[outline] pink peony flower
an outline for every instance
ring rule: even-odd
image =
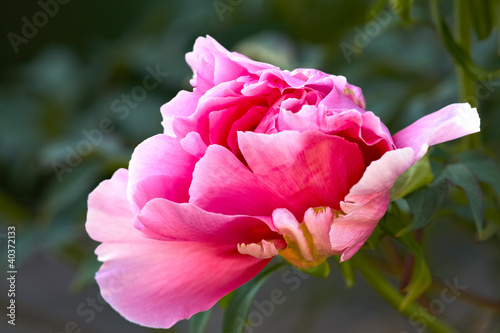
[[[344,77],[331,75],[312,69],[299,69],[289,72],[226,50],[210,37],[196,40],[193,52],[187,54],[186,58],[194,73],[192,92],[182,91],[162,108],[164,133],[145,140],[134,150],[128,170],[119,169],[111,179],[103,182],[90,194],[86,227],[90,237],[102,243],[96,250],[99,260],[104,262],[96,277],[104,299],[127,319],[145,326],[168,328],[178,321],[210,308],[225,295],[254,277],[276,255],[280,255],[296,266],[304,268],[317,266],[333,254],[346,261],[362,246],[386,211],[391,186],[400,175],[425,154],[429,146],[479,131],[478,113],[467,104],[453,104],[426,116],[392,136],[377,116],[365,109],[365,100],[359,87],[348,84]]]

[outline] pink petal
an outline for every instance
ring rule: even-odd
[[[130,238],[127,230],[121,226],[128,225],[130,230],[134,230],[131,223],[134,216],[131,212],[130,203],[126,200],[117,200],[122,198],[126,192],[128,177],[128,171],[125,169],[119,169],[114,174],[110,180],[106,180],[100,183],[98,187],[89,195],[88,202],[88,206],[87,221],[85,225],[87,232],[91,238],[97,241],[102,242],[122,239],[126,241]],[[103,226],[103,221],[106,221],[106,227]],[[110,217],[113,217],[108,221],[106,220]]]
[[[201,95],[199,92],[180,91],[175,97],[166,104],[162,105],[161,109],[161,113],[163,118],[162,124],[164,128],[164,134],[174,137],[176,136],[174,131],[173,124],[174,120],[179,117],[188,117],[194,113]]]
[[[207,243],[235,244],[235,246],[239,243],[251,243],[258,242],[264,239],[268,240],[280,238],[280,235],[270,230],[268,226],[271,222],[269,217],[260,219],[255,217],[238,215],[238,216],[224,215],[205,211],[191,204],[179,204],[163,199],[153,199],[143,208],[138,218],[143,226],[142,232],[148,237],[161,240],[169,240],[192,241]]]
[[[249,98],[241,95],[240,92],[243,86],[243,83],[235,81],[231,81],[222,83],[206,92],[199,100],[195,112],[187,116],[176,116],[172,124],[173,130],[178,137],[184,137],[190,132],[195,132],[199,133],[202,139],[208,144],[210,143],[209,136],[209,115],[213,112],[228,109]],[[253,102],[256,99],[262,99],[262,96],[257,96],[252,98]]]
[[[183,149],[188,153],[198,158],[200,158],[205,154],[207,147],[207,146],[203,141],[199,133],[195,132],[189,132],[184,138],[180,140],[180,144]]]
[[[379,221],[386,212],[390,198],[390,189],[396,179],[414,163],[413,151],[407,148],[387,152],[378,160],[373,162],[369,165],[360,181],[352,187],[349,193],[341,204],[341,208],[345,215],[340,215],[335,219],[330,232],[330,238],[333,251],[343,252],[341,259],[343,261],[352,257],[368,238]]]
[[[233,146],[234,154],[237,150],[236,140],[237,138],[236,132],[233,127],[235,125],[240,126],[246,123],[250,123],[248,125],[240,129],[243,130],[250,130],[252,126],[257,125],[263,117],[268,109],[257,105],[262,102],[262,97],[254,98],[247,97],[249,98],[242,99],[229,108],[218,111],[214,111],[209,114],[209,118],[210,144],[218,144],[227,147]],[[238,122],[242,118],[247,120]]]
[[[309,208],[304,215],[304,222],[313,240],[315,252],[320,255],[327,256],[338,254],[334,250],[333,252],[329,235],[335,216],[330,207],[322,207],[320,208]]]
[[[339,203],[347,194],[352,186],[360,180],[364,170],[364,161],[357,145],[337,136],[327,135],[317,131],[308,131],[301,133],[293,131],[285,131],[271,135],[248,132],[239,134],[239,145],[242,153],[250,169],[278,196],[287,200],[288,204],[279,208],[288,208],[298,219],[302,219],[304,212],[311,207],[329,206],[337,210],[341,209]]]
[[[266,266],[269,260],[263,260],[247,255],[240,254],[232,247],[190,242],[165,242],[144,238],[138,234],[136,243],[106,243],[100,246],[96,252],[101,260],[106,260],[97,274],[96,279],[100,287],[103,298],[126,319],[144,326],[159,328],[169,328],[181,319],[189,319],[192,315],[209,309],[224,296],[251,279]]]
[[[363,109],[366,109],[366,104],[361,88],[358,87],[347,83],[344,89],[344,94],[350,98],[357,105]]]
[[[195,43],[193,51],[186,55],[186,60],[195,74],[191,84],[196,87],[201,92],[205,92],[217,85],[221,83],[231,81],[243,76],[265,69],[271,68],[275,68],[274,66],[254,61],[238,53],[230,52],[222,46],[215,40],[208,35],[206,38],[199,37]]]
[[[294,112],[284,109],[280,110],[277,120],[278,127],[280,131],[289,130],[293,130],[301,132],[308,130],[319,130],[320,126],[320,115],[316,106],[312,105],[304,105],[298,112]]]
[[[134,208],[138,211],[150,200],[157,197],[164,198],[178,202],[187,202],[189,198],[188,192],[192,177],[193,170],[198,158],[186,152],[182,147],[178,139],[162,134],[160,134],[147,139],[137,146],[133,153],[129,166],[129,175],[130,179],[127,189],[127,196]]]
[[[291,211],[298,219],[302,219],[304,212],[311,207],[329,206],[338,210],[340,201],[347,195],[349,188],[360,179],[364,168],[364,162],[357,146],[341,138],[312,131],[302,133],[288,131],[269,135],[238,132],[240,147],[245,159],[253,173],[226,149],[215,145],[209,147],[206,154],[196,165],[190,190],[190,203],[211,212],[234,215],[270,216],[275,208],[285,208]]]
[[[292,75],[293,74],[287,71],[282,71],[278,68],[273,68],[262,71],[260,74],[259,82],[267,82],[267,86],[280,89],[281,93],[286,88],[292,88],[297,89],[304,88],[309,81],[309,78],[304,76],[300,77]],[[322,74],[325,76],[327,74]]]
[[[238,155],[239,153],[239,149],[237,139],[237,132],[242,131],[246,131],[256,127],[265,115],[268,109],[267,107],[256,106],[252,106],[241,118],[237,120],[232,124],[227,138],[228,146],[233,153],[233,154]]]
[[[458,138],[473,133],[480,132],[480,120],[476,109],[471,107],[467,102],[460,104],[451,104],[435,112],[421,118],[409,126],[397,133],[393,136],[394,142],[398,148],[407,147],[411,147],[415,153],[415,161],[421,158],[426,152],[429,146]]]
[[[196,165],[193,175],[193,181],[189,191],[190,197],[190,203],[207,211],[229,215],[271,216],[273,210],[277,207],[284,207],[286,200],[276,196],[267,188],[266,184],[255,175],[236,158],[229,150],[217,145],[209,146],[205,155]]]
[[[319,105],[324,105],[327,109],[350,110],[355,110],[361,113],[365,112],[363,108],[359,107],[350,97],[345,95],[344,90],[344,86],[339,87],[335,86],[324,98]]]
[[[250,255],[256,258],[261,259],[268,259],[273,257],[279,254],[278,249],[282,249],[286,247],[286,242],[281,239],[275,239],[269,242],[264,239],[258,243],[254,243],[246,244],[244,243],[238,244],[238,252],[245,255]]]
[[[272,217],[274,225],[285,238],[289,244],[289,249],[285,250],[290,253],[293,265],[305,260],[311,262],[315,260],[315,259],[300,224],[291,212],[286,209],[280,209],[275,210]]]
[[[371,162],[380,158],[386,151],[395,149],[395,147],[390,133],[386,126],[382,123],[380,119],[371,112],[367,112],[361,113],[356,110],[343,110],[337,111],[328,109],[324,111],[327,114],[321,127],[321,131],[325,133],[338,135],[343,137],[350,141],[358,143],[358,147],[360,148],[365,160],[365,165],[368,166]]]
[[[173,242],[156,240],[143,237],[140,231],[133,228],[132,221],[135,215],[130,208],[125,195],[127,184],[127,170],[119,169],[111,179],[103,182],[90,194],[86,228],[91,237],[103,243],[96,250],[99,260],[105,261],[96,276],[103,298],[115,309],[128,320],[146,326],[160,328],[169,328],[180,320],[189,318],[195,313],[209,309],[222,297],[254,277],[269,261],[239,254],[235,245],[228,246],[191,242]]]
[[[135,184],[131,199],[133,203],[133,207],[137,207],[138,211],[144,207],[149,201],[155,198],[167,198],[170,200],[177,202],[186,202],[190,199],[186,190],[188,189],[190,180],[188,179],[172,177],[168,175],[152,175],[140,180]],[[178,189],[185,189],[181,191]]]
[[[273,213],[272,219],[274,225],[286,242],[286,247],[278,253],[295,266],[305,268],[314,267],[325,261],[327,257],[340,253],[332,251],[329,236],[329,232],[334,219],[333,211],[327,207],[320,208],[311,208],[307,210],[304,216],[304,223],[300,223],[291,212],[285,209],[276,209]]]

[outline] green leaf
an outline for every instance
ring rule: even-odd
[[[433,179],[433,176],[428,155],[426,154],[406,171],[400,176],[398,178],[391,189],[390,194],[392,201],[402,198],[414,191],[428,184],[432,183]]]
[[[201,312],[194,315],[189,319],[189,333],[204,333],[206,329],[206,327],[210,318],[211,312],[211,310],[206,310],[208,311]]]
[[[405,199],[399,199],[399,200],[391,202],[390,203],[386,213],[381,220],[378,225],[382,233],[390,235],[394,237],[400,230],[409,224],[410,219],[410,214],[409,210],[408,205]]]
[[[222,332],[227,333],[241,333],[245,331],[245,327],[247,323],[247,318],[251,304],[258,291],[267,280],[273,274],[280,269],[288,265],[287,263],[280,263],[268,269],[236,290],[235,290],[234,294],[229,303],[224,315],[222,326]]]
[[[330,272],[330,268],[328,262],[325,260],[324,262],[317,266],[309,268],[298,268],[303,272],[309,274],[313,276],[321,278],[327,278]]]
[[[444,180],[440,180],[429,186],[421,189],[413,193],[407,197],[407,201],[410,208],[413,213],[413,218],[408,226],[399,232],[398,232],[396,236],[400,236],[407,233],[426,226],[430,221],[432,217],[441,207],[446,196],[447,190],[446,182]]]
[[[488,38],[493,28],[493,17],[494,9],[490,0],[476,0],[472,1],[465,1],[468,6],[472,25],[476,33],[477,39],[482,40]]]
[[[231,299],[234,295],[234,291],[232,291],[220,299],[218,303],[219,305],[222,309],[226,309],[229,304],[229,303]]]
[[[497,162],[481,152],[476,150],[477,151],[468,151],[458,155],[458,157],[476,177],[480,181],[485,183],[491,185],[497,194],[500,195],[500,179],[499,174],[500,166]]]
[[[444,178],[448,180],[453,184],[463,189],[467,197],[472,214],[475,222],[479,237],[481,239],[484,226],[484,221],[483,217],[484,207],[483,194],[478,181],[472,172],[463,164],[452,164],[447,166],[439,177],[440,179]]]

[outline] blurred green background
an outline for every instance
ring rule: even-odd
[[[7,226],[16,225],[18,278],[17,291],[18,314],[16,327],[7,324],[2,311],[1,332],[145,332],[152,331],[127,322],[106,305],[91,300],[98,300],[98,290],[93,277],[99,265],[93,252],[97,244],[88,238],[84,228],[87,196],[102,180],[110,177],[118,167],[127,167],[133,148],[143,140],[162,131],[160,107],[182,89],[190,89],[189,80],[192,74],[184,59],[197,37],[209,34],[227,48],[286,69],[313,67],[329,73],[346,76],[349,82],[362,87],[367,103],[367,109],[374,111],[394,133],[422,116],[459,100],[453,61],[437,34],[431,20],[427,1],[418,1],[412,6],[410,20],[406,22],[381,1],[357,0],[329,1],[270,0],[160,1],[34,1],[19,0],[4,3],[1,15],[2,45],[0,75],[0,230],[1,261],[5,263]],[[336,267],[328,279],[307,278],[296,291],[277,274],[259,295],[263,299],[272,288],[283,289],[287,299],[254,332],[417,332],[415,326],[387,305],[359,279],[355,288],[347,290]],[[458,192],[456,203],[448,202],[449,211],[437,217],[425,235],[426,254],[434,276],[441,282],[457,278],[473,293],[500,300],[499,198],[485,190],[489,212],[484,240],[479,243],[471,216]],[[500,80],[487,76],[475,87],[482,123],[482,138],[488,158],[495,162],[500,156]],[[482,309],[467,305],[460,297],[442,313],[462,332],[500,332],[498,303]],[[485,68],[500,68],[498,28],[481,41],[473,37],[472,57]],[[168,73],[155,88],[120,112],[113,105],[126,105],[123,96],[130,95],[148,73],[148,67]],[[449,23],[452,18],[453,2],[442,1],[442,12]],[[2,310],[7,304],[7,285],[2,278],[0,297]],[[221,314],[218,309],[210,324],[209,332],[217,332]],[[186,332],[186,322],[173,327],[172,332]],[[107,132],[100,128],[102,120],[111,124]],[[437,149],[449,154],[454,144]],[[499,15],[499,2],[492,0]]]

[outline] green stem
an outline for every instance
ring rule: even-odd
[[[393,287],[375,267],[365,255],[360,251],[353,257],[350,260],[365,279],[372,287],[378,293],[394,308],[397,310],[405,297],[399,293],[397,289]],[[458,332],[446,323],[433,316],[415,302],[410,302],[402,312],[400,313],[409,318],[411,326],[416,326],[420,328],[428,328],[435,333],[454,333]]]
[[[455,20],[457,36],[457,42],[469,55],[471,46],[470,19],[466,8],[468,0],[456,0]],[[457,75],[459,90],[459,97],[462,102],[469,102],[473,107],[477,107],[477,100],[474,89],[475,88],[475,84],[471,77],[466,72],[463,67],[456,63],[455,67]]]
[[[470,55],[471,45],[471,24],[467,6],[467,0],[456,0],[455,3],[456,8],[455,11],[455,25],[457,37],[457,42],[469,56]],[[478,101],[475,92],[475,81],[460,64],[455,63],[455,69],[458,82],[459,98],[461,102],[466,102],[470,103],[472,107],[478,107]],[[466,144],[465,149],[471,149],[478,148],[481,144],[480,134],[468,135],[464,140]]]

